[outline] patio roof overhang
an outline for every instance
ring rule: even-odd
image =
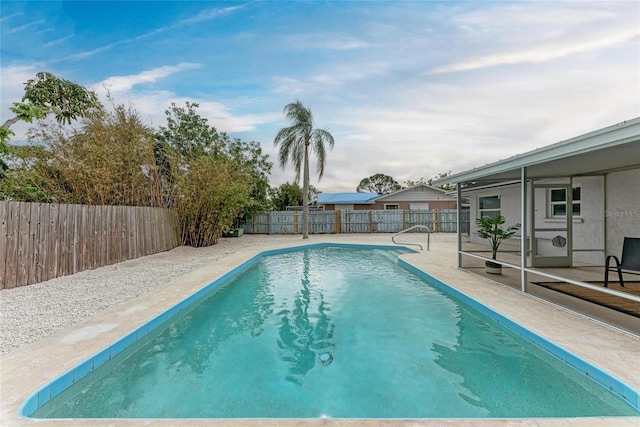
[[[527,168],[527,177],[534,179],[596,175],[601,175],[609,172],[640,168],[640,117],[624,122],[531,151],[434,181],[433,185],[455,184],[465,182],[520,180],[522,168]]]
[[[520,183],[520,223],[524,238],[520,238],[520,266],[497,261],[501,265],[520,270],[521,291],[527,293],[528,273],[534,273],[556,280],[562,281],[626,299],[640,302],[640,297],[578,281],[542,272],[539,268],[529,267],[527,256],[529,252],[528,241],[536,240],[535,227],[530,227],[528,223],[527,189],[529,180],[549,178],[568,178],[583,176],[603,175],[610,172],[636,169],[640,169],[640,116],[633,119],[564,141],[463,172],[436,181],[431,185],[457,184],[456,195],[458,199],[462,199],[464,182],[467,188]],[[461,207],[459,203],[458,208],[458,267],[462,267],[462,255],[493,261],[491,259],[465,251],[462,246],[461,217]],[[573,232],[571,214],[569,212],[566,229],[567,236],[572,236]],[[607,253],[606,244],[603,252]]]

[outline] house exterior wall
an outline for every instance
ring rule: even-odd
[[[620,258],[623,244],[624,237],[640,237],[640,169],[611,173],[606,176],[606,207],[604,213],[604,217],[606,225],[606,255],[614,255]]]
[[[602,176],[582,177],[573,177],[572,186],[581,188],[581,215],[573,218],[573,261],[599,265],[604,265],[605,227],[607,228],[607,247],[612,249],[614,254],[616,249],[621,250],[623,237],[635,235],[640,236],[640,201],[639,186],[633,183],[640,182],[640,170],[609,174],[606,179]],[[479,214],[478,202],[480,197],[500,195],[501,206],[500,210],[506,221],[506,227],[519,222],[521,218],[520,184],[491,188],[470,192],[471,226],[470,242],[487,245],[486,241],[478,236],[475,221]],[[553,256],[566,254],[568,247],[554,247],[551,239],[558,235],[566,237],[566,233],[559,231],[539,231],[545,228],[561,228],[565,226],[566,220],[551,217],[548,188],[537,188],[535,195],[535,223],[537,242],[537,253],[541,256]],[[538,180],[535,184],[554,184],[569,183],[569,178],[552,180]],[[514,250],[521,242],[517,236],[502,244]],[[531,186],[529,190],[527,205],[529,210],[531,205]],[[527,223],[531,226],[531,214],[527,211]],[[605,199],[610,208],[605,209]],[[605,197],[605,181],[608,185]],[[602,218],[607,215],[606,223]]]
[[[479,216],[479,207],[478,205],[480,197],[500,196],[501,205],[500,210],[501,215],[505,217],[505,226],[510,226],[520,222],[520,185],[510,185],[508,186],[478,190],[469,193],[470,209],[470,240],[472,243],[488,245],[487,240],[479,237],[475,221]],[[503,246],[515,246],[519,245],[519,238],[514,237],[508,241],[503,242]]]
[[[576,177],[572,179],[572,187],[581,187],[581,212],[579,216],[574,216],[572,224],[573,232],[573,261],[599,265],[604,265],[604,246],[605,225],[602,219],[604,210],[604,177],[600,176]],[[537,188],[536,193],[536,222],[535,227],[539,229],[565,227],[566,219],[552,218],[549,199],[550,191],[545,188]],[[538,254],[545,256],[566,255],[566,247],[559,248],[553,246],[551,239],[557,235],[566,237],[566,233],[554,231],[539,231],[535,234],[538,238]],[[569,178],[561,180],[540,180],[535,183],[550,184],[556,184],[569,183]]]
[[[379,198],[375,200],[375,204],[368,209],[385,209],[385,205],[392,204],[398,204],[398,209],[410,209],[412,204],[429,204],[428,210],[438,209],[455,209],[457,205],[454,197],[449,196],[442,191],[424,185],[420,185],[415,187],[405,189]]]
[[[422,199],[417,201],[391,201],[387,200],[381,201],[380,200],[376,201],[374,205],[367,205],[366,209],[382,210],[385,209],[385,205],[392,204],[399,204],[398,209],[410,209],[411,203],[421,202],[422,203],[428,203],[429,207],[428,210],[452,209],[456,209],[456,200],[426,200]]]
[[[376,201],[380,201],[388,203],[401,201],[402,202],[420,202],[443,201],[455,201],[455,198],[447,195],[444,192],[424,186],[419,186],[410,188],[400,191],[378,198]]]
[[[401,201],[390,201],[392,202],[384,201],[378,201],[374,204],[358,204],[350,205],[322,204],[325,210],[385,210],[385,204],[398,204],[400,209],[410,209],[410,204],[417,202]],[[422,201],[429,204],[429,210],[452,209],[456,209],[456,200],[451,201],[448,200],[444,201]]]
[[[449,196],[442,191],[423,185],[405,189],[383,196],[378,197],[374,203],[363,203],[345,204],[335,203],[329,204],[322,203],[325,210],[385,210],[385,205],[392,204],[398,204],[398,209],[410,209],[412,204],[428,204],[428,210],[439,209],[455,209],[457,205],[456,198]]]

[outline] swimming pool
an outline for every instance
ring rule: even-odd
[[[587,416],[638,415],[631,406],[511,330],[496,324],[471,306],[475,303],[462,295],[450,296],[447,286],[421,274],[396,258],[397,252],[384,248],[317,245],[303,250],[271,252],[229,274],[113,346],[39,391],[23,407],[23,416],[77,418],[89,417],[166,418],[197,417],[332,417],[351,418],[374,417],[393,418]],[[545,348],[571,358],[548,342]],[[612,388],[625,391],[624,384],[615,383]],[[527,336],[527,331],[510,324],[520,334]],[[64,383],[77,383],[63,391]]]

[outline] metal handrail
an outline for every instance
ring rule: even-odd
[[[392,236],[392,242],[395,244],[412,245],[419,246],[421,251],[423,250],[423,249],[422,245],[415,243],[399,243],[395,241],[395,237],[399,235],[400,234],[405,233],[411,230],[418,228],[426,229],[427,231],[428,236],[427,243],[427,250],[429,250],[430,240],[430,230],[428,226],[422,225],[415,225],[413,226],[408,228],[397,233]]]

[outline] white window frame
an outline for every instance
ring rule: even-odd
[[[483,196],[478,196],[478,218],[481,218],[485,216],[497,216],[501,215],[501,197],[498,193],[497,195]],[[482,203],[482,199],[490,199],[495,197],[498,201],[499,207],[497,208],[481,208]]]
[[[566,218],[567,214],[567,196],[565,192],[564,196],[564,200],[559,200],[553,201],[552,198],[553,191],[566,190],[565,188],[550,188],[548,195],[548,206],[549,218]],[[572,213],[575,207],[578,207],[578,213],[573,213],[573,217],[581,218],[582,214],[581,202],[582,194],[581,186],[574,186],[572,189],[572,195],[574,195],[576,189],[579,191],[579,199],[572,199]],[[556,214],[554,208],[557,206],[565,206],[565,214]]]
[[[399,204],[397,203],[385,203],[384,206],[384,210],[399,210]]]

